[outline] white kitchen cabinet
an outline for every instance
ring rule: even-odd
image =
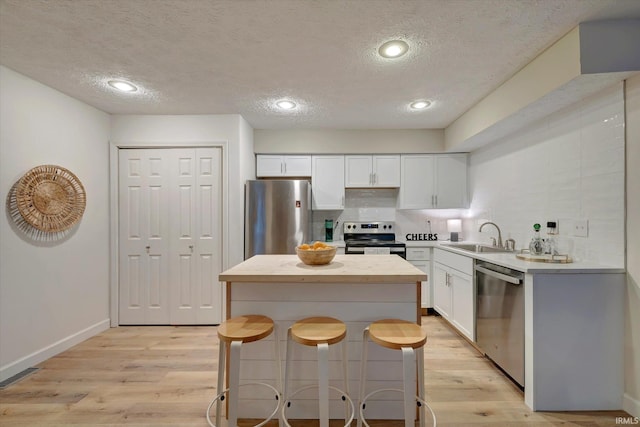
[[[380,187],[400,187],[400,155],[345,155],[345,184],[347,188]]]
[[[421,308],[432,308],[431,299],[431,283],[433,283],[433,279],[431,269],[431,247],[406,247],[406,260],[426,274],[427,274],[427,281],[422,281],[421,290]]]
[[[439,263],[434,263],[433,268],[433,284],[434,292],[433,307],[441,316],[449,320],[452,314],[451,306],[452,294],[449,284],[448,268]]]
[[[399,204],[400,209],[468,208],[467,179],[467,154],[440,154],[426,155],[401,155],[401,180]]]
[[[434,273],[434,309],[446,319],[464,335],[471,340],[475,342],[475,300],[473,280],[473,259],[465,256],[435,248],[434,253],[434,263],[433,267]]]
[[[335,210],[344,209],[345,197],[345,160],[343,155],[314,155],[312,158],[312,184],[313,206],[313,210]]]
[[[307,177],[311,176],[312,170],[311,159],[311,155],[257,155],[256,160],[256,177]]]

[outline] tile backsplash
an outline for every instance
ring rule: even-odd
[[[498,235],[492,226],[478,233],[479,225],[486,221],[492,221],[500,225],[503,239],[514,238],[518,249],[527,247],[532,236],[534,222],[542,225],[542,237],[546,235],[546,223],[553,220],[559,223],[558,233],[555,237],[559,251],[571,255],[576,259],[616,266],[624,266],[624,104],[622,84],[618,84],[592,97],[538,122],[511,136],[471,153],[469,171],[470,208],[457,210],[397,210],[398,189],[346,189],[345,210],[337,211],[314,211],[313,216],[313,239],[324,239],[324,219],[333,219],[335,225],[334,240],[343,240],[342,225],[345,221],[395,221],[397,239],[403,239],[407,233],[438,233],[439,240],[449,239],[446,218],[463,218],[462,240],[487,242]],[[588,237],[573,236],[575,220],[588,220]]]
[[[334,240],[343,240],[343,232],[342,223],[352,221],[395,221],[397,239],[402,241],[407,233],[438,233],[439,239],[448,239],[446,223],[446,218],[461,218],[467,210],[397,210],[398,189],[347,189],[345,196],[345,209],[340,211],[313,211],[312,235],[315,240],[324,240],[324,219],[332,219],[337,225],[334,232]]]
[[[489,236],[496,236],[495,229],[485,229],[479,234],[478,227],[483,221],[493,221],[500,226],[504,238],[514,238],[518,248],[527,247],[533,233],[533,223],[542,224],[541,234],[545,238],[547,221],[558,221],[560,234],[555,236],[560,252],[570,254],[576,259],[617,266],[624,266],[624,110],[623,87],[619,84],[561,112],[550,116],[516,135],[506,138],[471,154],[469,171],[471,203],[463,222],[463,230],[469,239],[489,242]],[[574,237],[574,221],[588,219],[588,237]]]

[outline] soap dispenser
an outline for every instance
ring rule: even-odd
[[[534,229],[534,235],[529,245],[529,250],[532,255],[542,255],[545,249],[543,240],[540,236],[540,232],[539,231],[541,227],[537,222],[533,227]]]

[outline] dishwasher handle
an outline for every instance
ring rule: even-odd
[[[516,285],[522,284],[522,280],[520,278],[501,273],[478,265],[476,265],[475,270],[493,277],[507,282]]]

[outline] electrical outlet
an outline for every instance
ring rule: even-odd
[[[588,220],[584,219],[580,219],[582,220],[574,220],[574,226],[573,235],[577,237],[588,237]]]

